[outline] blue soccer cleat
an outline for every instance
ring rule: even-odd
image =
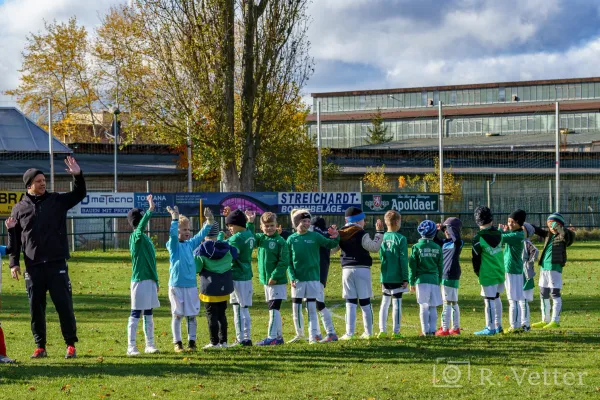
[[[496,334],[496,330],[491,330],[486,327],[482,330],[477,332],[474,332],[475,335],[487,336],[491,336]]]

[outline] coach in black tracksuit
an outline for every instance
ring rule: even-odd
[[[26,195],[14,206],[11,216],[17,220],[15,236],[17,242],[9,259],[12,275],[16,280],[21,272],[19,261],[21,249],[24,255],[25,267],[24,277],[29,300],[32,331],[37,347],[31,358],[45,357],[46,335],[46,292],[49,291],[59,317],[62,333],[67,346],[66,358],[76,357],[75,344],[78,340],[76,334],[76,323],[73,310],[71,284],[68,273],[67,261],[70,257],[67,236],[66,222],[67,212],[85,198],[86,192],[85,182],[77,162],[71,157],[66,157],[67,170],[74,178],[74,190],[63,194],[46,192],[45,176],[41,170],[30,169],[25,172],[23,179],[27,189]]]

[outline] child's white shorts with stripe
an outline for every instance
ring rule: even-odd
[[[173,287],[169,286],[169,290],[168,294],[171,305],[171,313],[182,316],[198,316],[200,309],[200,302],[197,287]]]
[[[276,285],[264,285],[264,289],[266,301],[268,302],[272,300],[286,300],[287,296],[287,286],[284,284],[280,284]]]
[[[540,273],[539,283],[539,287],[549,288],[554,289],[562,289],[563,284],[562,277],[562,273],[557,271],[547,270],[541,270]]]
[[[524,283],[523,274],[514,274],[506,273],[505,275],[506,279],[504,283],[508,300],[516,301],[520,301],[525,300],[523,293],[523,289]]]
[[[427,304],[431,307],[436,307],[442,305],[442,300],[440,287],[441,286],[427,283],[417,283],[416,286],[416,296],[418,304]]]
[[[407,287],[403,288],[401,283],[382,283],[382,294],[385,295],[392,296],[395,294],[400,293],[404,293],[409,291],[408,284]]]
[[[131,310],[148,310],[160,307],[158,296],[158,287],[155,281],[151,280],[144,280],[139,282],[131,282],[130,288],[131,290]]]
[[[315,299],[320,302],[324,302],[324,293],[323,286],[320,281],[305,281],[301,282],[296,282],[294,288],[292,285],[292,298],[309,299]]]
[[[342,297],[345,299],[365,299],[373,297],[372,288],[371,272],[370,268],[364,267],[346,267],[342,269],[342,280],[343,290]]]
[[[524,298],[525,300],[529,302],[531,302],[533,301],[534,293],[533,294],[534,290],[533,289],[523,290]]]
[[[456,288],[449,286],[442,285],[441,287],[442,293],[442,298],[444,302],[457,302],[458,300],[458,288]]]
[[[251,279],[244,281],[233,281],[234,291],[230,296],[230,304],[238,304],[242,307],[247,307],[252,306],[252,302],[253,288]]]
[[[499,294],[503,293],[505,289],[504,284],[505,283],[501,283],[499,284],[487,286],[481,286],[481,296],[488,298],[495,298],[497,294]]]

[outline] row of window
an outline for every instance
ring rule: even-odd
[[[600,82],[598,83],[586,83],[554,85],[519,86],[476,89],[438,91],[429,91],[371,95],[336,96],[313,99],[313,109],[316,113],[317,101],[321,101],[321,112],[327,113],[366,110],[408,108],[418,108],[436,106],[440,100],[446,106],[456,106],[522,102],[539,102],[563,100],[600,99]]]
[[[518,115],[510,116],[484,117],[474,117],[446,119],[444,129],[447,136],[475,136],[490,133],[511,134],[550,133],[555,131],[555,114],[536,114],[527,116]],[[349,122],[345,123],[321,123],[321,142],[323,147],[334,148],[348,148],[358,146],[367,145],[368,129],[373,126],[370,122]],[[384,125],[387,129],[387,136],[396,141],[419,138],[438,138],[438,119],[430,119],[402,120],[384,121]],[[568,128],[577,132],[600,131],[600,113],[561,113],[560,118],[560,128]],[[310,134],[316,137],[317,131],[315,124],[310,124],[309,129]]]

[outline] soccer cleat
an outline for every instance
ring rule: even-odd
[[[0,364],[6,364],[15,363],[16,361],[12,359],[7,356],[3,355],[0,355]]]
[[[318,342],[319,342],[323,339],[321,334],[317,334],[319,335],[316,335],[314,339]]]
[[[174,343],[174,351],[177,353],[181,353],[185,351],[183,345],[181,341]]]
[[[128,347],[127,352],[127,356],[139,356],[140,354],[140,353],[137,348],[138,347]]]
[[[522,332],[521,328],[515,328],[511,327],[504,333],[509,334],[517,334]]]
[[[346,333],[341,337],[338,339],[341,341],[348,341],[353,340],[355,339],[355,335],[350,335]]]
[[[149,354],[153,354],[160,353],[160,352],[154,345],[150,345],[145,347],[145,353]]]
[[[499,327],[494,331],[498,334],[504,334],[504,331],[501,325],[500,327]]]
[[[264,339],[256,343],[256,346],[268,346],[275,345],[279,344],[277,338],[271,338],[273,339],[267,338]]]
[[[459,335],[461,334],[461,330],[462,329],[458,328],[453,329],[455,328],[449,330],[449,335]]]
[[[222,342],[224,343],[220,343],[219,346],[222,348],[226,348],[231,347],[226,343],[228,342]]]
[[[252,346],[253,346],[253,344],[251,340],[245,340],[241,342],[241,345],[245,347]]]
[[[326,343],[338,341],[338,336],[334,333],[332,334],[327,334],[323,339],[318,342],[322,343]]]
[[[491,330],[486,327],[482,330],[477,332],[474,332],[475,335],[482,336],[491,336],[496,334],[498,332],[495,330]]]
[[[385,332],[379,332],[377,335],[377,339],[388,339],[389,337],[387,333]]]
[[[544,321],[541,321],[533,324],[531,324],[531,328],[544,328],[548,323]]]
[[[204,346],[203,347],[204,350],[213,349],[217,349],[223,347],[219,344],[214,344],[210,343]]]
[[[450,334],[448,329],[444,330],[443,327],[440,327],[435,333],[434,335],[437,336],[448,336]]]
[[[308,343],[311,345],[320,343],[319,342],[319,340],[317,340],[317,337],[310,337],[308,341]]]
[[[373,338],[373,335],[369,335],[369,334],[365,332],[364,331],[362,335],[361,333],[360,339],[367,340],[369,340]]]
[[[398,339],[403,339],[404,337],[401,333],[397,332],[399,333],[394,333],[391,335],[391,339],[397,340]]]
[[[297,335],[289,341],[286,343],[293,343],[304,342],[306,339],[302,336]]]
[[[521,328],[523,332],[529,332],[531,329],[531,327],[526,325],[523,325]]]
[[[190,351],[196,351],[197,349],[196,341],[194,340],[189,340],[187,349],[185,350]]]
[[[285,343],[283,337],[278,337],[276,340],[276,345],[283,345]]]
[[[553,321],[543,327],[543,329],[555,329],[560,327],[560,324],[557,322]]]
[[[32,359],[48,357],[46,350],[43,348],[37,348],[34,352],[30,357]]]
[[[66,350],[65,359],[77,358],[75,357],[77,356],[75,347],[71,345],[69,345]]]

